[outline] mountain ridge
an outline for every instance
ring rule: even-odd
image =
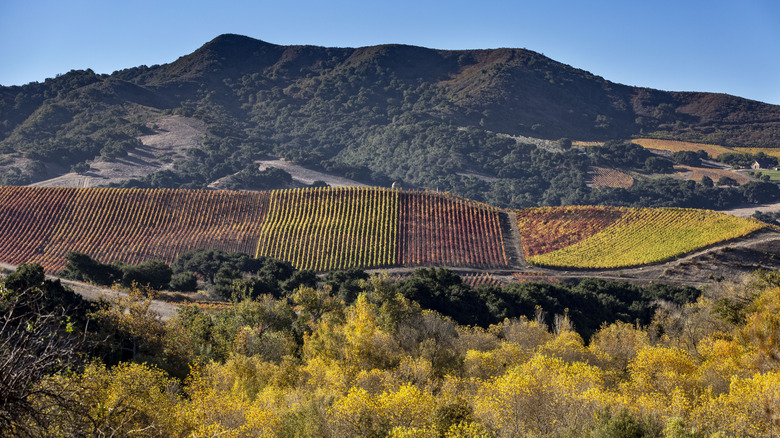
[[[270,72],[282,82],[344,71],[373,68],[390,70],[402,80],[420,83],[427,82],[445,88],[453,103],[464,113],[505,110],[505,115],[485,118],[488,127],[498,132],[536,136],[550,139],[569,137],[584,140],[595,140],[643,134],[730,145],[743,141],[764,147],[780,138],[780,107],[727,94],[690,91],[666,91],[620,84],[526,49],[510,48],[460,50],[442,50],[402,44],[386,44],[354,48],[338,48],[310,45],[279,45],[236,34],[223,34],[206,43],[195,51],[167,64],[150,67],[143,66],[117,71],[109,75],[96,75],[91,70],[70,72],[44,82],[10,87],[0,87],[0,114],[6,121],[6,131],[16,120],[8,114],[8,109],[19,109],[8,103],[22,91],[50,83],[52,88],[74,89],[100,81],[121,79],[163,94],[174,83],[180,90],[201,79],[213,86],[229,78],[260,72]],[[746,123],[770,124],[759,129],[763,134],[744,137],[721,132],[719,142],[706,137],[718,129],[713,123],[740,125]],[[583,117],[592,119],[593,126],[588,130],[581,121],[571,121]],[[81,75],[81,82],[68,79]],[[58,82],[68,82],[64,87],[58,87]],[[42,104],[44,99],[37,99],[35,103]]]
[[[190,148],[187,157],[178,159],[165,174],[133,184],[198,188],[247,168],[255,161],[280,158],[313,168],[371,184],[386,185],[398,180],[407,186],[447,189],[473,198],[479,192],[495,192],[479,199],[506,206],[572,202],[566,194],[542,193],[560,185],[585,194],[582,157],[534,154],[535,147],[513,139],[522,138],[605,141],[644,136],[732,146],[777,147],[780,143],[780,107],[723,94],[665,91],[622,85],[525,49],[439,50],[397,43],[355,48],[333,48],[309,45],[282,46],[234,34],[224,34],[170,64],[135,67],[100,76],[89,70],[69,72],[56,78],[19,87],[0,87],[0,171],[9,171],[5,183],[22,184],[56,176],[53,164],[69,166],[121,159],[140,146],[140,137],[155,130],[156,122],[172,114],[195,118],[206,126],[201,148]],[[505,180],[494,182],[474,182],[462,174],[476,174]],[[538,187],[537,193],[523,194],[524,187]],[[542,172],[532,161],[546,163]],[[568,169],[563,182],[560,167]]]

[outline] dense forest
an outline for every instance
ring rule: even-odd
[[[69,276],[97,282],[113,281],[129,285],[128,294],[95,303],[84,302],[58,281],[45,280],[40,266],[23,264],[0,284],[0,372],[0,436],[142,436],[393,437],[656,437],[775,436],[780,429],[780,346],[777,339],[780,281],[777,272],[760,272],[740,283],[717,283],[703,290],[660,285],[636,286],[626,283],[591,279],[555,284],[533,282],[469,289],[455,274],[443,269],[421,269],[400,281],[356,270],[335,272],[321,278],[276,260],[216,251],[192,251],[172,264],[104,265],[76,252],[69,256]],[[164,323],[149,307],[156,288],[191,288],[193,280],[224,301],[180,306],[178,314]]]
[[[86,172],[92,160],[120,160],[141,144],[137,137],[154,132],[155,121],[170,114],[202,120],[206,130],[199,147],[190,148],[168,168],[143,178],[126,181],[123,186],[203,188],[217,179],[233,175],[228,187],[260,189],[290,184],[285,174],[260,174],[253,163],[257,159],[281,157],[302,165],[371,184],[388,186],[394,181],[403,186],[445,190],[502,207],[573,204],[610,204],[722,208],[777,199],[777,189],[759,182],[739,190],[721,186],[700,188],[674,179],[649,179],[627,190],[591,189],[586,180],[591,165],[614,166],[655,173],[670,169],[670,159],[624,152],[572,149],[570,139],[597,140],[624,139],[636,135],[693,140],[735,146],[777,146],[780,135],[780,108],[730,96],[701,93],[673,93],[618,85],[524,49],[449,51],[390,45],[354,49],[305,46],[279,46],[235,35],[223,35],[169,65],[134,68],[100,76],[90,71],[74,71],[41,83],[0,88],[0,166],[25,162],[3,170],[2,184],[25,184],[69,170]]]

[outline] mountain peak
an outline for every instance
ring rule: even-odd
[[[224,49],[229,48],[237,48],[248,49],[255,48],[259,46],[274,46],[273,44],[257,39],[242,35],[229,33],[227,34],[222,34],[216,37],[202,46],[203,49],[207,47],[216,49],[220,48]]]
[[[173,63],[166,66],[162,76],[165,80],[175,77],[194,77],[201,76],[205,73],[229,70],[240,70],[248,68],[257,69],[272,63],[284,49],[284,47],[249,37],[235,34],[222,34],[208,42],[192,53],[182,57]]]

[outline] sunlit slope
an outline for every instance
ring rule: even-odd
[[[396,265],[396,255],[398,212],[398,191],[360,187],[358,188],[281,190],[271,192],[270,212],[261,232],[255,256],[269,256],[288,261],[300,269],[326,270]]]
[[[609,207],[555,207],[521,210],[518,214],[518,223],[528,261],[533,264],[546,266],[580,268],[619,268],[661,262],[716,243],[743,236],[766,226],[762,223],[707,210],[670,208],[648,209],[636,209]]]
[[[462,266],[486,268],[502,268],[508,265],[500,219],[500,210],[490,206],[451,195],[427,192],[402,192],[400,195],[398,264],[409,266],[421,265],[434,266]]]
[[[0,261],[13,264],[28,262],[40,263],[49,272],[56,272],[64,267],[66,254],[70,251],[84,252],[104,262],[120,261],[133,264],[154,259],[171,261],[179,254],[196,248],[213,248],[228,251],[253,252],[256,245],[261,225],[267,209],[269,195],[259,193],[186,190],[107,189],[99,188],[48,188],[0,187]]]
[[[117,261],[134,264],[155,259],[171,262],[181,253],[195,249],[217,249],[278,258],[289,262],[298,268],[322,271],[342,269],[399,266],[464,266],[490,268],[507,266],[498,209],[445,194],[372,188],[302,189],[267,192],[125,189],[0,187],[0,262],[14,264],[38,262],[51,274],[64,268],[66,254],[70,251],[84,252],[103,262]]]
[[[708,154],[710,158],[715,158],[719,155],[725,153],[734,152],[731,149],[718,145],[671,140],[654,139],[646,138],[637,138],[630,141],[649,149],[664,150],[672,152],[687,151],[695,152],[700,150],[704,150]]]
[[[155,259],[171,262],[182,252],[200,248],[243,252],[257,256],[272,256],[292,263],[296,268],[323,271],[354,268],[441,266],[492,269],[508,268],[502,210],[447,194],[362,187],[253,192],[177,190],[0,187],[0,263],[38,262],[51,274],[63,269],[68,251],[82,251],[103,262],[138,263]],[[726,240],[744,236],[765,226],[761,223],[710,211],[687,209],[635,209],[593,206],[536,208],[516,211],[524,253],[529,263],[546,266],[586,268],[616,268],[660,262]]]

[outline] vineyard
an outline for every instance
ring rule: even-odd
[[[754,154],[763,153],[769,156],[772,156],[780,159],[780,148],[756,148],[742,147],[738,147],[733,149],[741,153],[745,153]]]
[[[508,266],[499,219],[499,210],[482,204],[449,195],[432,195],[426,192],[405,192],[401,194],[401,209],[399,219],[400,244],[398,248],[398,260],[400,265],[435,265],[498,268]]]
[[[486,285],[491,286],[500,286],[504,284],[502,281],[496,278],[492,275],[488,273],[482,273],[480,274],[462,274],[460,275],[462,279],[463,283],[474,289],[480,286]]]
[[[630,175],[624,172],[615,169],[599,167],[594,167],[592,171],[592,178],[591,183],[593,187],[603,187],[626,188],[630,188],[635,182],[634,178]]]
[[[171,261],[180,253],[197,248],[214,248],[228,251],[253,252],[259,235],[259,227],[268,209],[268,195],[254,193],[174,190],[2,187],[0,193],[3,214],[0,218],[0,260],[12,264],[27,262],[39,263],[49,272],[57,272],[64,267],[66,254],[70,251],[84,252],[107,262],[118,261],[135,264],[152,259]]]
[[[720,181],[720,178],[731,178],[741,185],[745,184],[751,181],[750,178],[740,173],[722,169],[716,169],[695,167],[680,165],[674,166],[675,170],[685,175],[690,175],[686,178],[690,180],[701,181],[705,175],[715,182]]]
[[[738,218],[721,213],[703,210],[670,208],[652,209],[634,209],[610,207],[563,207],[531,209],[518,212],[518,222],[527,259],[531,263],[544,266],[599,269],[628,267],[661,262],[718,242],[743,236],[766,226],[759,222]]]
[[[301,189],[273,191],[270,196],[270,211],[260,233],[256,256],[269,256],[289,261],[298,268],[322,271],[360,267],[377,267],[397,264],[396,258],[398,211],[398,191],[362,187],[349,189]]]
[[[708,154],[710,158],[715,158],[719,155],[725,153],[733,152],[733,150],[722,146],[682,141],[654,139],[644,138],[637,139],[631,141],[648,149],[664,150],[672,152],[685,151],[690,151],[695,152],[699,150],[704,150]]]
[[[200,248],[242,252],[259,256],[271,256],[290,262],[297,268],[321,271],[362,267],[441,265],[493,268],[507,266],[498,209],[449,195],[426,192],[411,192],[363,187],[331,189],[302,189],[266,192],[199,191],[186,190],[0,187],[0,262],[14,264],[33,261],[40,264],[51,274],[64,268],[66,254],[71,251],[84,252],[105,263],[116,261],[133,264],[155,259],[171,262],[181,253]]]
[[[79,250],[106,264],[115,261],[132,264],[157,259],[170,263],[180,254],[195,249],[213,249],[274,257],[292,263],[296,268],[324,271],[354,268],[437,266],[489,269],[511,269],[504,246],[514,242],[507,234],[506,214],[499,209],[447,194],[362,187],[303,189],[263,192],[243,192],[179,190],[0,187],[0,262],[14,264],[33,262],[41,264],[49,273],[59,272],[65,265],[66,253]],[[515,212],[525,257],[532,264],[555,267],[614,268],[660,262],[721,241],[743,236],[764,226],[760,223],[710,211],[681,209],[634,209],[611,207],[569,207],[530,208]]]

